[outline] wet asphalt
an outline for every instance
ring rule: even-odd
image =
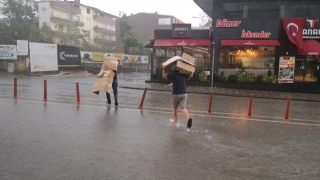
[[[119,88],[119,108],[106,106],[105,92],[97,95],[92,92],[95,79],[93,75],[79,77],[73,76],[19,76],[7,75],[0,78],[0,180],[23,179],[138,179],[214,179],[220,180],[247,179],[320,179],[320,147],[318,138],[320,134],[320,103],[313,102],[291,101],[289,117],[289,122],[284,121],[287,102],[283,100],[261,99],[253,99],[252,117],[247,119],[249,102],[249,98],[213,95],[212,114],[208,114],[209,95],[201,94],[188,94],[187,108],[193,119],[193,126],[188,132],[183,114],[179,114],[179,122],[176,126],[169,121],[172,116],[170,92],[148,91],[141,111],[138,107],[141,102],[142,90]],[[139,84],[143,87],[149,76],[141,73],[135,74],[119,74],[119,85],[126,84]],[[18,77],[18,97],[13,99],[13,77]],[[47,80],[48,100],[43,102],[43,80]],[[80,105],[76,101],[76,82],[80,83]]]

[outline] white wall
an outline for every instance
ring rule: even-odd
[[[51,26],[50,21],[51,10],[50,6],[50,2],[38,2],[38,7],[39,23],[39,28],[41,28],[43,24],[43,23],[47,23],[47,26]],[[45,14],[43,14],[43,10],[45,10]]]

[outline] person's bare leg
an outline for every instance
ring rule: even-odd
[[[187,123],[190,118],[188,111],[185,107],[184,109],[181,109],[181,110],[183,113],[187,121]]]
[[[178,109],[176,108],[173,109],[174,119],[174,124],[177,124],[177,119]]]

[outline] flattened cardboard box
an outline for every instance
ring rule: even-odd
[[[183,53],[181,57],[181,59],[187,61],[193,65],[195,64],[195,58],[185,53]]]
[[[101,68],[101,69],[108,70],[117,70],[118,65],[118,61],[117,58],[110,56],[106,56],[104,57],[103,58],[103,64]]]
[[[184,57],[187,59],[189,59],[191,62],[188,61],[183,59],[179,56],[175,56],[164,62],[162,65],[165,66],[166,69],[174,65],[176,65],[176,66],[189,71],[191,72],[195,72],[195,66],[194,64],[195,58],[192,57],[186,54]],[[192,62],[194,63],[191,63]]]
[[[194,73],[195,71],[195,69],[196,67],[187,63],[187,62],[180,60],[178,60],[176,66],[178,67]]]
[[[105,90],[103,91],[110,92],[112,83],[113,82],[113,78],[115,74],[112,70],[101,70],[97,79],[95,85],[93,89],[93,93],[97,94],[98,95],[100,91]]]

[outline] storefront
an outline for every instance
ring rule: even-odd
[[[319,73],[320,37],[320,22],[307,19],[300,19],[299,23],[291,22],[292,19],[270,18],[234,18],[232,19],[215,19],[213,22],[213,38],[212,43],[215,51],[214,58],[214,71],[219,74],[222,73],[227,76],[236,74],[241,70],[252,72],[256,75],[267,73],[269,70],[277,76],[279,80],[278,83],[300,83],[298,82],[314,83],[320,81]]]
[[[172,24],[172,29],[170,30],[156,29],[154,32],[155,39],[151,41],[152,42],[144,47],[153,48],[153,57],[151,57],[151,72],[153,72],[151,76],[152,81],[153,79],[161,80],[161,74],[162,70],[161,64],[168,59],[175,56],[181,56],[183,52],[184,52],[196,58],[195,64],[197,68],[196,67],[196,72],[202,70],[206,71],[210,69],[210,60],[212,55],[211,42],[211,29],[191,30],[191,24]]]

